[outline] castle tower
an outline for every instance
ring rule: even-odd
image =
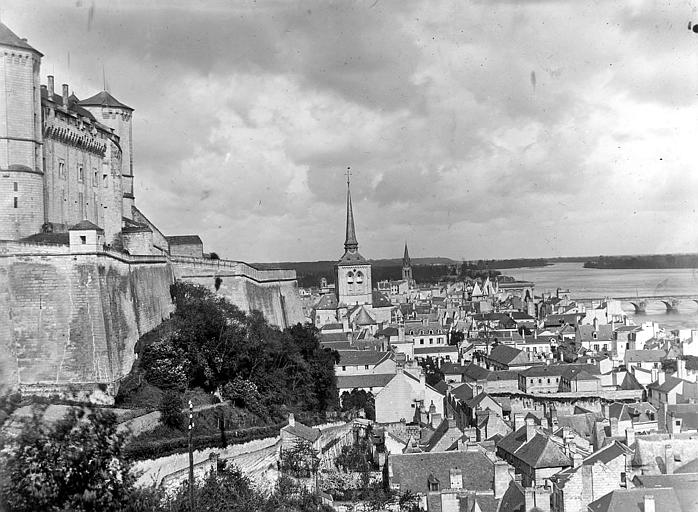
[[[336,265],[337,284],[336,291],[339,305],[354,305],[363,304],[372,305],[372,290],[371,265],[358,251],[358,242],[356,236],[350,189],[349,175],[347,173],[347,201],[346,234],[344,246],[345,252]]]
[[[123,216],[132,219],[132,208],[135,203],[133,184],[133,155],[132,132],[132,116],[134,109],[122,103],[113,97],[107,90],[79,102],[80,106],[86,109],[95,116],[98,121],[113,129],[115,134],[119,137],[122,154],[121,163],[122,168],[123,206]]]
[[[40,72],[42,54],[0,22],[0,137],[0,239],[19,239],[40,232],[45,219],[44,212],[44,193],[42,151],[42,124]]]
[[[408,282],[409,286],[411,287],[413,282],[413,278],[412,271],[411,262],[408,251],[407,243],[405,243],[403,260],[402,263],[402,279]]]

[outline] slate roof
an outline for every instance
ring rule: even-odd
[[[453,353],[458,354],[458,348],[454,346],[442,345],[438,345],[436,346],[416,347],[413,351],[415,355],[429,354],[434,353]]]
[[[474,363],[470,363],[465,369],[463,373],[464,377],[468,378],[469,380],[476,381],[482,380],[486,379],[490,372],[490,371],[485,368]]]
[[[88,220],[83,220],[69,228],[68,231],[96,231],[103,232],[104,230],[100,227]]]
[[[338,302],[336,297],[333,293],[329,293],[321,296],[321,297],[314,307],[314,309],[319,310],[336,310],[338,307]]]
[[[282,427],[281,431],[289,433],[295,436],[308,441],[312,443],[320,437],[321,433],[319,429],[312,428],[302,424],[297,421],[296,420],[295,425],[287,425]]]
[[[27,41],[19,37],[4,24],[0,21],[0,45],[8,46],[22,49],[26,50],[30,50],[38,54],[43,56],[43,54],[28,44]]]
[[[368,264],[368,261],[357,251],[346,251],[336,264],[339,266],[349,266],[359,264]]]
[[[343,325],[340,323],[330,323],[322,326],[321,330],[320,328],[320,333],[323,333],[323,331],[335,330],[339,329],[343,329]]]
[[[499,345],[493,348],[489,356],[488,356],[490,360],[506,365],[521,363],[525,364],[530,362],[524,352],[516,348],[505,345]]]
[[[464,401],[470,400],[474,396],[474,392],[472,387],[466,383],[465,383],[451,389],[450,394],[459,400]]]
[[[107,91],[102,91],[84,100],[80,101],[80,104],[86,106],[92,106],[111,107],[122,108],[128,110],[133,111],[134,109],[128,106],[117,100]]]
[[[457,428],[455,420],[446,418],[439,425],[429,440],[424,450],[425,451],[445,451],[455,442],[463,436],[463,432]]]
[[[664,474],[652,475],[638,475],[633,479],[633,483],[640,484],[645,490],[653,490],[656,488],[672,488],[678,499],[682,511],[689,511],[694,512],[698,510],[698,474],[687,474],[685,473],[668,475]],[[654,510],[662,510],[656,506]]]
[[[343,376],[337,376],[337,389],[348,389],[384,387],[389,383],[396,374],[373,374],[365,375]]]
[[[612,324],[600,324],[596,330],[593,325],[579,325],[578,330],[581,341],[588,342],[611,341],[613,338],[613,331]],[[593,333],[596,333],[597,337],[593,338]]]
[[[550,435],[541,433],[540,429],[536,429],[535,434],[530,441],[526,441],[527,437],[527,426],[525,425],[501,439],[497,447],[519,459],[533,468],[564,467],[568,467],[572,465],[572,461],[564,452],[563,448],[556,442],[550,439]]]
[[[390,358],[390,352],[382,352],[370,350],[339,350],[340,360],[336,365],[345,366],[353,366],[376,365]]]
[[[674,512],[689,512],[689,510],[682,509],[676,494],[672,488],[655,488],[649,489],[640,487],[631,489],[617,489],[595,501],[589,503],[588,508],[589,512],[644,512],[644,496],[650,494],[654,497],[655,503],[655,510],[659,511]]]
[[[190,245],[192,244],[203,245],[201,238],[197,235],[176,235],[174,236],[167,236],[166,239],[170,245]]]
[[[330,333],[324,333],[320,332],[318,336],[321,343],[322,342],[348,341],[348,333],[336,333],[338,332]]]
[[[389,299],[385,295],[385,294],[377,290],[373,290],[372,295],[372,303],[373,307],[388,307],[393,306]]]
[[[650,389],[665,393],[669,392],[684,382],[682,379],[674,378],[676,377],[666,376],[664,382],[660,384],[658,380],[648,385],[648,389]]]
[[[399,332],[397,328],[393,327],[386,327],[386,328],[376,331],[376,336],[384,336],[389,337],[398,336]]]
[[[449,451],[447,452],[430,452],[410,454],[397,454],[390,457],[393,473],[391,484],[399,484],[401,492],[408,490],[414,493],[427,494],[429,490],[428,483],[430,479],[439,483],[439,489],[450,488],[450,469],[457,469],[461,470],[463,484],[462,489],[472,491],[485,491],[492,490],[494,477],[494,466],[484,453],[477,451],[467,452]]]
[[[21,241],[26,242],[31,242],[44,244],[59,245],[69,245],[69,233],[65,232],[66,233],[38,233],[27,237],[22,239]]]
[[[578,366],[568,367],[561,376],[563,378],[570,381],[594,380],[598,380],[595,376],[590,373],[583,368]]]
[[[355,317],[354,322],[358,325],[375,325],[376,322],[367,311],[365,307],[362,306],[357,316]]]
[[[648,350],[638,350],[630,349],[625,351],[625,362],[659,362],[666,357],[666,351],[662,349]]]

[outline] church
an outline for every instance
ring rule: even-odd
[[[383,325],[389,324],[396,309],[385,295],[373,289],[371,263],[359,253],[359,246],[356,233],[349,177],[347,176],[346,222],[344,252],[335,265],[336,286],[334,295],[330,293],[322,296],[313,309],[313,322],[318,329],[328,324],[341,324],[344,331],[360,331],[373,334]]]

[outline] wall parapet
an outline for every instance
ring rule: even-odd
[[[289,281],[295,281],[297,278],[295,270],[287,269],[258,269],[246,263],[232,260],[207,259],[183,256],[170,256],[170,261],[174,264],[214,270],[218,272],[223,271],[227,271],[229,276],[246,277],[256,282]]]

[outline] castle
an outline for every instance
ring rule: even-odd
[[[104,90],[82,101],[64,83],[57,92],[52,75],[44,86],[40,82],[42,54],[0,22],[0,393],[17,388],[28,394],[67,394],[83,397],[103,388],[112,397],[135,360],[134,346],[139,337],[156,326],[173,311],[169,289],[174,280],[184,280],[206,286],[245,310],[260,310],[271,323],[284,327],[303,320],[294,270],[260,270],[242,262],[207,258],[197,235],[166,237],[135,205],[134,188],[132,118],[134,110]]]

